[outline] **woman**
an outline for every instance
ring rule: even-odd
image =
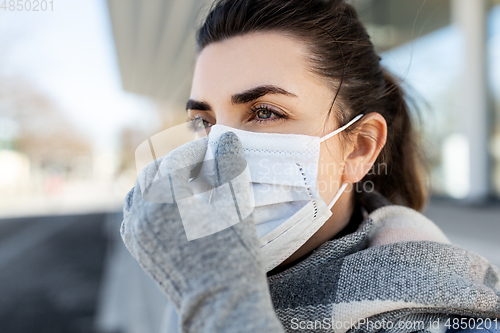
[[[147,273],[151,275],[176,308],[180,332],[282,332],[303,331],[332,332],[385,331],[390,332],[484,330],[500,331],[500,295],[499,270],[481,257],[451,244],[436,226],[419,213],[426,201],[417,146],[408,107],[396,82],[381,66],[372,44],[354,9],[343,1],[299,0],[217,0],[197,34],[198,52],[190,99],[187,106],[189,116],[197,125],[209,130],[208,139],[196,140],[180,147],[146,168],[125,202],[121,234],[127,247]],[[218,207],[196,198],[187,184],[193,179],[193,166],[205,159],[209,151],[213,151],[218,187],[226,186],[232,195]],[[254,197],[245,189],[244,160],[249,164]],[[237,220],[214,233],[210,227],[235,216]],[[301,186],[285,182],[297,176]],[[258,177],[265,170],[270,177]],[[201,230],[197,237],[189,230]]]

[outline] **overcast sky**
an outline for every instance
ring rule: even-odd
[[[97,148],[109,150],[115,147],[118,130],[125,125],[146,127],[157,126],[157,115],[153,104],[144,98],[123,92],[121,85],[106,1],[102,0],[80,0],[62,1],[54,0],[54,11],[34,12],[0,10],[0,45],[3,50],[6,46],[7,54],[1,57],[0,72],[1,76],[23,76],[49,95],[60,107],[70,120],[92,139]]]

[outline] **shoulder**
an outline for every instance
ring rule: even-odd
[[[414,241],[427,241],[445,244],[452,244],[449,240],[436,224],[421,213],[411,208],[393,203],[376,191],[368,193],[363,193],[360,201],[364,209],[370,213],[365,214],[366,223],[369,230],[368,235],[368,247],[373,247],[395,243]]]
[[[408,207],[396,205],[388,205],[374,210],[368,217],[373,221],[368,235],[369,241],[369,247],[373,247],[388,244],[409,241],[430,241],[447,244],[452,244],[449,240],[437,225],[419,212]]]

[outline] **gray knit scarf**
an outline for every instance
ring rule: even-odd
[[[486,325],[500,329],[500,270],[479,255],[452,244],[435,224],[416,211],[402,206],[386,206],[376,210],[367,216],[356,231],[343,237],[326,242],[304,260],[288,269],[268,278],[272,298],[276,312],[287,332],[417,332],[443,332],[450,328],[457,328],[457,319],[452,316],[469,317],[468,328]]]

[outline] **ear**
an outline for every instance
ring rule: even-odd
[[[387,137],[387,124],[384,117],[378,113],[372,112],[362,117],[358,125],[354,131],[350,136],[350,143],[345,160],[345,166],[342,178],[343,182],[351,183],[355,183],[359,181],[369,172],[386,143]]]

